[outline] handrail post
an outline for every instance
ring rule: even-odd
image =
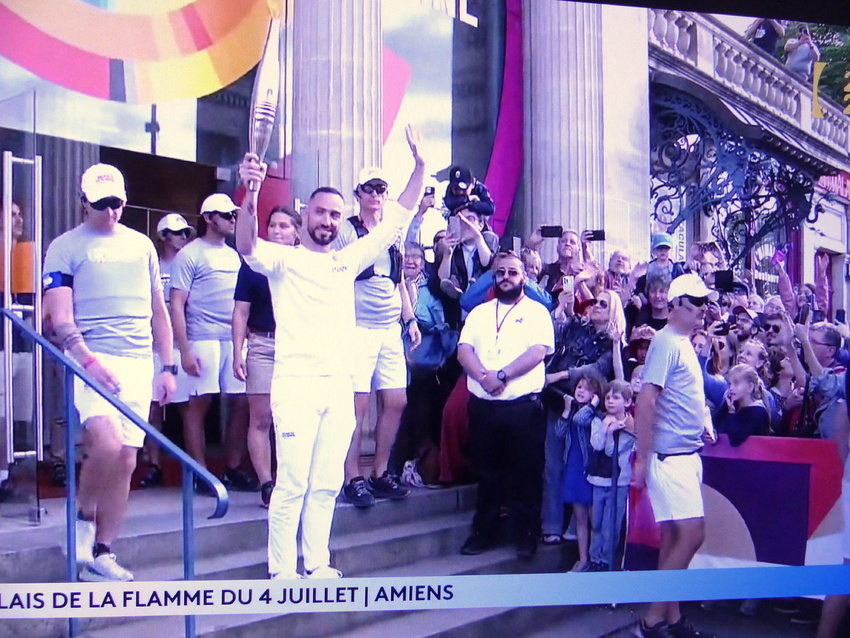
[[[183,547],[184,577],[186,581],[194,580],[194,561],[195,563],[193,500],[194,493],[193,484],[193,474],[188,465],[182,465],[182,489],[183,511]],[[187,615],[184,617],[185,623],[185,634],[187,638],[195,638],[196,634],[195,615]]]
[[[74,371],[69,367],[64,368],[66,420],[67,424],[66,433],[66,477],[67,493],[66,504],[67,570],[68,582],[77,582],[76,533],[77,507],[76,472],[76,449],[77,415],[74,398]],[[69,636],[72,638],[78,634],[78,619],[69,617]]]

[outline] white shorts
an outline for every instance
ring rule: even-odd
[[[401,334],[401,325],[394,325],[387,328],[372,328],[356,327],[355,340],[353,344],[355,355],[354,390],[359,393],[370,393],[374,378],[374,390],[403,389],[407,387],[407,370]]]
[[[189,375],[181,368],[180,350],[174,347],[173,354],[173,362],[177,365],[178,371],[177,375],[175,376],[176,390],[171,402],[174,403],[181,403],[187,401],[189,396],[187,384]],[[162,367],[161,359],[158,354],[154,351],[153,356],[154,368],[154,382]]]
[[[33,382],[35,361],[34,354],[30,352],[12,352],[12,408],[14,421],[29,421],[33,420],[34,398],[34,386]],[[4,351],[0,350],[0,416],[4,416],[5,382],[5,369],[1,358],[5,356]]]
[[[152,398],[153,366],[152,358],[123,357],[101,353],[95,353],[98,361],[116,377],[120,385],[121,389],[117,397],[143,420],[147,422]],[[145,432],[120,413],[94,390],[82,382],[78,376],[74,379],[75,404],[80,416],[80,421],[84,426],[87,419],[98,416],[110,416],[117,422],[120,429],[120,437],[124,444],[130,447],[141,448],[144,442]]]
[[[663,461],[653,452],[648,470],[647,485],[650,501],[656,522],[691,519],[704,517],[704,508],[701,488],[703,473],[701,458],[698,453],[685,455],[667,456]]]
[[[186,378],[185,389],[186,393],[185,397],[178,395],[174,398],[175,403],[187,401],[190,396],[196,396],[221,393],[230,394],[244,394],[246,390],[245,382],[237,379],[233,373],[232,341],[203,340],[190,342],[190,350],[201,360],[200,376],[196,377],[188,374],[181,367],[180,371]]]

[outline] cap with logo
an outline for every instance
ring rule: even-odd
[[[652,236],[651,249],[654,250],[660,247],[665,247],[672,248],[674,244],[673,239],[671,235],[667,233],[659,233]]]
[[[467,189],[473,180],[473,177],[470,169],[466,167],[457,165],[451,167],[449,170],[449,174],[450,186],[453,188]]]
[[[365,167],[359,172],[357,186],[362,185],[374,181],[379,181],[388,184],[385,173],[382,168],[376,167]]]
[[[234,204],[234,203],[228,195],[221,193],[216,193],[207,197],[202,204],[201,209],[201,214],[220,212],[224,213],[236,211],[240,208]]]
[[[675,278],[671,283],[668,293],[668,299],[672,300],[678,297],[685,296],[689,296],[699,298],[707,298],[713,301],[717,299],[718,295],[716,291],[709,289],[698,275],[694,273],[687,273]]]
[[[81,180],[81,190],[87,201],[94,202],[110,197],[117,197],[126,203],[127,200],[124,177],[118,169],[111,165],[99,163],[88,168],[83,174]]]
[[[167,230],[175,233],[190,228],[189,224],[182,215],[175,213],[170,213],[165,216],[158,222],[157,229],[157,233],[162,237],[163,232]]]
[[[751,319],[755,320],[757,316],[757,313],[742,305],[737,305],[732,310],[732,315],[736,316],[740,314],[745,314]]]

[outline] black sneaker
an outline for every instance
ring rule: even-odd
[[[204,481],[198,478],[194,476],[193,483],[194,494],[201,496],[216,497],[217,495],[213,488]]]
[[[226,469],[222,477],[222,482],[226,489],[235,491],[248,492],[257,492],[260,488],[258,481],[246,471],[238,467],[233,469]]]
[[[476,532],[469,536],[462,546],[460,552],[463,555],[478,555],[494,548],[495,544],[492,538]]]
[[[667,627],[667,631],[672,638],[716,638],[715,634],[699,631],[689,624],[685,618],[681,617],[675,624],[669,624]]]
[[[531,560],[536,554],[538,546],[538,538],[536,534],[527,534],[525,537],[518,541],[517,546],[516,554],[519,559],[526,560]]]
[[[267,509],[269,508],[272,493],[274,489],[275,485],[273,481],[268,481],[261,486],[261,496],[263,507]]]
[[[633,633],[639,638],[671,638],[671,635],[668,630],[668,625],[663,620],[657,624],[650,627],[648,627],[642,618],[638,623]]]
[[[608,564],[600,561],[592,561],[587,571],[597,573],[602,572],[606,572],[610,571]]]
[[[380,477],[369,477],[367,487],[374,497],[383,499],[400,500],[406,498],[409,494],[409,489],[404,487],[399,484],[397,478],[385,471]]]
[[[800,604],[796,598],[782,598],[777,600],[774,606],[775,611],[782,614],[795,614],[800,612]]]
[[[368,508],[374,506],[375,502],[375,498],[368,488],[366,481],[363,476],[358,476],[347,483],[343,488],[343,495],[348,502],[359,508]]]
[[[10,479],[4,479],[0,484],[0,502],[4,502],[10,499],[14,496],[14,490]]]
[[[820,613],[815,609],[806,605],[800,609],[797,613],[791,615],[790,620],[791,623],[799,625],[809,625],[818,623],[820,618]]]
[[[139,482],[139,487],[144,489],[145,488],[157,487],[163,485],[163,472],[159,465],[151,464],[146,472]]]

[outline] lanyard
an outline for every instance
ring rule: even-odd
[[[495,314],[496,320],[496,338],[498,338],[500,331],[506,320],[509,315],[518,304],[524,299],[524,294],[520,299],[515,302],[505,314],[500,322],[498,317],[499,311],[499,300],[496,301],[496,310]]]

